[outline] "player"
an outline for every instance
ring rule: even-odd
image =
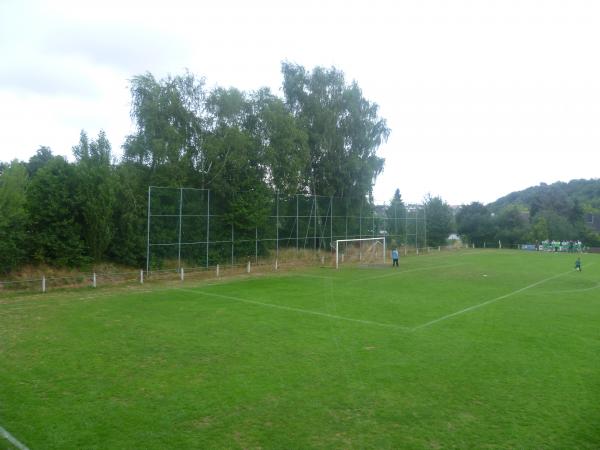
[[[582,269],[581,268],[581,261],[579,257],[576,259],[575,266],[575,270],[579,271],[580,273]]]
[[[399,262],[398,264],[399,258],[399,254],[397,248],[394,248],[391,253],[393,263],[393,267],[399,267]]]

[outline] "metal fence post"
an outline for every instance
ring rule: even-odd
[[[209,265],[209,256],[210,234],[210,190],[207,190],[207,222],[206,243],[206,266],[208,269]]]
[[[180,188],[179,212],[178,231],[178,268],[181,269],[181,246],[182,226],[182,215],[183,193],[183,188]]]
[[[147,232],[146,265],[146,271],[149,272],[150,256],[150,232],[151,210],[151,186],[149,186],[148,189],[147,224]]]

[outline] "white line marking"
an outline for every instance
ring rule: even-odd
[[[463,265],[466,263],[458,263],[456,264],[452,264],[438,265],[418,268],[406,270],[401,270],[397,271],[390,268],[392,272],[381,275],[377,275],[366,277],[357,278],[349,281],[350,282],[361,282],[367,280],[377,279],[381,278],[394,276],[398,275],[402,275],[408,273],[420,271],[425,271],[431,269],[444,268],[448,268]]]
[[[308,274],[299,273],[295,273],[293,274],[286,274],[282,276],[297,277],[295,276],[301,277],[314,278],[319,279],[330,280],[334,280],[337,278],[329,276],[324,276]]]
[[[569,293],[573,293],[586,292],[594,290],[600,288],[600,283],[595,284],[597,285],[591,287],[585,288],[575,289],[563,290],[547,291],[537,292],[536,295],[551,295]]]
[[[0,435],[6,439],[17,448],[20,450],[30,450],[25,445],[20,442],[6,430],[2,427],[0,425]]]
[[[334,319],[370,325],[374,325],[378,326],[406,331],[410,331],[409,327],[404,327],[396,325],[366,320],[356,319],[335,315],[314,311],[262,302],[253,300],[207,292],[180,288],[179,290],[202,295],[237,301],[250,304],[262,306],[289,311],[319,316]]]
[[[471,252],[466,252],[455,255],[456,256],[460,257],[465,256],[469,256],[481,254],[486,253],[485,251],[475,251]]]
[[[427,327],[434,324],[453,317],[473,310],[487,305],[506,298],[514,295],[539,285],[550,280],[563,276],[567,274],[572,273],[571,269],[570,271],[559,274],[539,281],[509,293],[484,302],[474,305],[453,313],[443,316],[439,318],[418,326],[412,328],[410,331],[413,331]]]

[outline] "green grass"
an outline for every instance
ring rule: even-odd
[[[510,251],[475,251],[451,254],[439,253],[402,259],[399,267],[316,269],[270,276],[243,277],[227,281],[133,290],[83,290],[0,300],[0,425],[31,449],[300,448],[600,448],[600,256],[583,255],[583,272],[573,271],[574,256]],[[0,448],[12,448],[7,440],[0,440]]]

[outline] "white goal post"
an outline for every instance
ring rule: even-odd
[[[339,267],[340,259],[340,243],[357,243],[362,244],[363,241],[370,241],[374,243],[381,242],[383,246],[382,255],[383,253],[383,265],[386,261],[386,240],[384,236],[379,237],[368,238],[350,239],[343,239],[335,241],[335,247],[336,269],[340,268]]]

